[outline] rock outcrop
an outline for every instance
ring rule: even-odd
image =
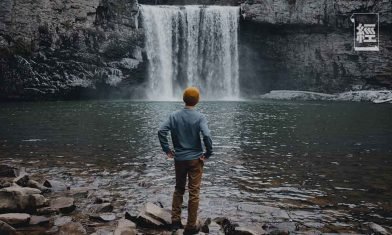
[[[392,33],[390,29],[392,22],[392,4],[388,1],[359,1],[315,0],[310,1],[300,0],[247,0],[241,6],[241,12],[242,18],[240,30],[240,63],[241,85],[243,92],[249,94],[258,94],[274,90],[291,89],[332,93],[352,90],[392,88]],[[353,25],[350,20],[351,14],[361,12],[374,12],[380,14],[380,52],[355,52],[353,46]]]
[[[65,99],[91,95],[96,97],[100,94],[111,95],[106,92],[108,89],[118,93],[130,90],[126,88],[132,84],[136,84],[140,78],[140,73],[143,69],[141,48],[142,36],[138,28],[138,6],[136,0],[98,0],[44,1],[5,0],[0,2],[0,98],[7,99],[47,99],[54,98]]]

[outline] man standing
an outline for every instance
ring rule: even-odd
[[[169,158],[174,158],[175,162],[176,185],[173,196],[172,209],[172,225],[173,231],[184,227],[181,222],[181,209],[187,178],[188,177],[189,200],[188,205],[188,219],[185,227],[184,234],[197,234],[198,230],[196,226],[197,217],[199,202],[199,194],[203,169],[204,161],[212,155],[212,142],[210,133],[205,116],[194,109],[199,100],[199,90],[194,87],[190,87],[184,90],[183,99],[185,103],[184,108],[171,114],[168,120],[163,123],[158,132],[159,140],[163,150]],[[170,148],[167,136],[170,130],[174,151]],[[203,151],[200,134],[202,135],[206,151]]]

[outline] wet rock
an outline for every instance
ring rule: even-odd
[[[98,229],[93,233],[89,235],[113,235],[113,231],[112,231],[108,228],[100,228]]]
[[[27,174],[23,174],[14,179],[14,183],[15,183],[20,186],[22,187],[26,187],[28,186],[29,176]]]
[[[60,211],[62,213],[69,213],[73,211],[76,207],[74,204],[74,199],[69,197],[60,197],[55,199],[54,199],[50,202],[50,206],[52,209]]]
[[[0,179],[0,189],[8,187],[11,187],[13,184],[13,179],[15,178],[7,177],[3,177],[1,178]]]
[[[199,228],[201,232],[208,233],[209,233],[209,226],[211,223],[213,221],[209,218],[208,218],[203,222],[201,223]]]
[[[79,187],[77,188],[72,188],[70,189],[70,193],[73,197],[86,198],[87,198],[87,197],[89,193],[91,189],[92,191],[92,188],[86,187]]]
[[[208,227],[209,229],[209,233],[212,234],[220,235],[224,235],[223,231],[221,230],[221,226],[214,221],[211,221],[211,222]]]
[[[39,225],[48,224],[50,222],[50,218],[49,217],[41,216],[32,215],[29,222],[30,225]]]
[[[77,222],[71,222],[66,224],[61,227],[58,234],[61,235],[82,235],[87,234],[86,230],[82,225],[81,223]]]
[[[28,210],[35,210],[48,204],[46,198],[40,195],[41,191],[37,189],[25,187],[13,186],[1,189],[0,190],[0,211],[5,212],[16,212]]]
[[[3,221],[0,221],[0,234],[9,235],[15,235],[16,233],[15,227],[14,229],[11,225],[10,225]]]
[[[94,214],[90,215],[90,218],[93,219],[101,221],[106,222],[112,221],[116,219],[116,217],[114,213],[101,213],[99,214]]]
[[[91,192],[88,194],[88,198],[93,200],[95,204],[96,203],[98,204],[103,203],[107,203],[112,201],[112,195],[110,191],[106,190],[99,190]]]
[[[52,180],[45,180],[44,184],[43,184],[44,186],[52,189],[52,191],[58,192],[61,191],[65,191],[69,189],[66,184],[60,181]]]
[[[369,227],[374,234],[385,235],[390,234],[386,229],[379,225],[375,223],[372,222],[368,224]]]
[[[17,177],[17,172],[18,172],[17,168],[7,165],[1,164],[0,167],[0,177]]]
[[[72,222],[72,217],[68,216],[63,216],[56,218],[54,221],[54,225],[57,226],[62,226],[68,223]]]
[[[117,222],[117,228],[136,228],[136,224],[133,222],[129,220],[123,218],[121,219]]]
[[[27,187],[34,188],[41,190],[41,192],[46,193],[50,192],[51,190],[48,188],[44,186],[38,182],[34,180],[30,180],[32,179],[28,180],[27,185]]]
[[[23,213],[7,213],[5,214],[0,214],[0,220],[8,224],[13,225],[21,225],[28,224],[30,220],[31,216],[29,214]]]
[[[40,215],[45,215],[54,214],[58,212],[58,210],[56,209],[54,209],[49,206],[50,207],[46,207],[38,208],[36,211],[36,213]]]
[[[167,226],[171,224],[171,214],[170,210],[164,209],[152,203],[149,202],[144,205],[137,218],[137,224],[143,227],[158,227]]]
[[[277,234],[287,234],[295,232],[297,230],[297,226],[296,223],[292,222],[282,222],[278,223],[273,223],[264,225],[263,228],[268,231],[272,233],[273,232]]]
[[[113,207],[111,203],[104,203],[100,204],[96,204],[90,205],[87,209],[88,213],[93,214],[101,213],[106,212],[111,212],[113,211]]]
[[[241,235],[258,235],[267,234],[267,232],[261,228],[259,227],[236,227],[232,234]]]

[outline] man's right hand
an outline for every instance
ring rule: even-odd
[[[173,159],[174,157],[174,153],[171,149],[170,151],[165,154],[167,154],[167,158],[169,159]]]
[[[199,158],[199,159],[204,162],[206,159],[204,155]]]

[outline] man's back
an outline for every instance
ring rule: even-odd
[[[185,107],[181,110],[172,113],[167,121],[163,123],[159,131],[159,138],[165,152],[170,151],[166,137],[168,131],[170,131],[174,149],[175,151],[175,160],[180,161],[197,159],[203,155],[203,150],[200,137],[200,133],[202,134],[204,142],[206,146],[206,153],[204,154],[208,158],[211,154],[212,147],[211,140],[206,118],[200,113],[192,108]]]

